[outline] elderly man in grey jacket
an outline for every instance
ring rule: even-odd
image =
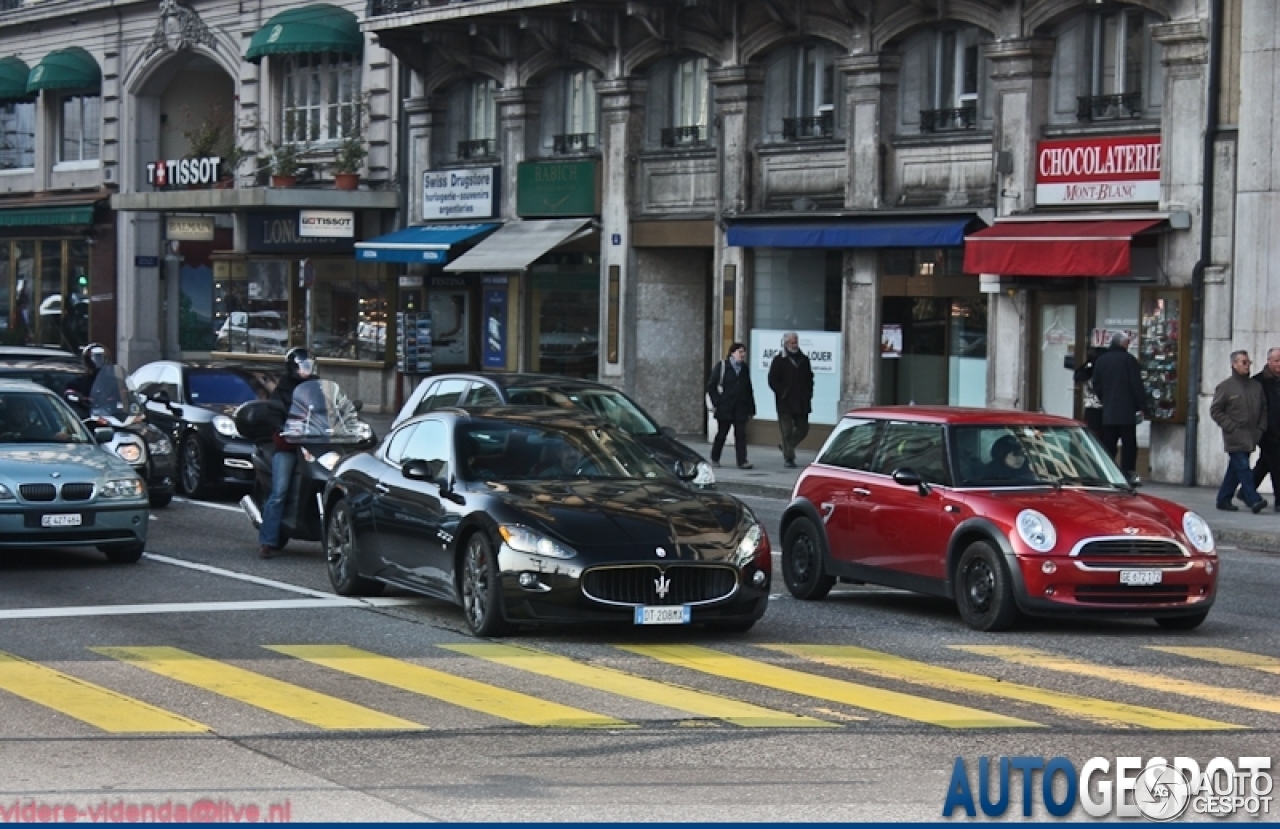
[[[1247,351],[1236,351],[1231,354],[1232,375],[1217,386],[1210,408],[1210,415],[1222,430],[1225,450],[1228,455],[1228,465],[1216,499],[1218,510],[1235,511],[1239,509],[1230,501],[1238,485],[1253,514],[1257,514],[1267,507],[1267,502],[1257,493],[1249,463],[1249,458],[1267,427],[1267,410],[1262,384],[1253,381],[1250,375],[1251,362]]]

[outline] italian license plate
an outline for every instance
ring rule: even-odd
[[[1121,570],[1119,575],[1121,584],[1133,586],[1155,585],[1161,583],[1162,579],[1162,571],[1158,570]]]
[[[81,514],[46,514],[41,517],[41,527],[70,527],[79,526],[83,523]]]
[[[691,624],[691,608],[687,606],[641,606],[635,608],[634,621],[635,625],[666,625]]]

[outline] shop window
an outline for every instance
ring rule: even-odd
[[[1058,29],[1051,88],[1052,104],[1051,120],[1058,123],[1111,121],[1159,117],[1163,94],[1163,71],[1159,44],[1152,39],[1150,28],[1159,18],[1139,9],[1117,5],[1078,15]]]
[[[26,240],[0,243],[0,334],[0,342],[19,345],[47,345],[73,351],[88,343],[90,310],[88,243],[81,239],[53,239],[40,241]]]
[[[357,56],[335,53],[300,53],[282,56],[282,106],[283,142],[296,144],[335,143],[360,129],[361,85],[360,63]]]
[[[315,278],[311,292],[311,348],[317,357],[384,362],[386,357],[387,297],[384,284],[379,280],[376,268],[338,260],[314,260]],[[305,313],[296,325],[305,331]]]
[[[948,27],[918,32],[905,40],[902,47],[903,61],[900,86],[900,128],[902,132],[938,133],[975,130],[990,120],[990,115],[983,109],[988,72],[981,49],[986,36],[979,28],[971,27]]]
[[[599,112],[595,82],[600,76],[595,69],[577,69],[559,73],[545,86],[543,103],[544,146],[555,155],[571,155],[592,151],[598,146]]]
[[[493,79],[476,79],[456,86],[450,96],[448,111],[456,116],[449,119],[449,131],[454,135],[450,143],[458,160],[495,157],[497,153],[496,101],[494,97],[500,86]]]
[[[755,328],[789,331],[840,331],[842,306],[841,251],[820,249],[779,249],[759,248],[754,252],[753,324]]]
[[[35,129],[35,104],[31,102],[8,102],[0,105],[0,170],[34,168]]]
[[[668,125],[662,129],[661,141],[662,147],[681,147],[705,145],[708,139],[709,110],[709,90],[707,78],[707,59],[702,57],[680,59],[674,66],[671,79],[671,104]]]
[[[58,162],[96,161],[100,156],[101,98],[96,94],[68,95],[61,100],[59,125]]]
[[[558,267],[534,267],[532,283],[533,330],[534,344],[531,369],[536,372],[593,379],[598,376],[600,299],[598,266],[576,268],[567,265]]]

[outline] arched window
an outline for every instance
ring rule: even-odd
[[[500,87],[495,80],[487,78],[475,78],[456,85],[449,94],[448,109],[450,116],[448,123],[449,150],[457,160],[468,160],[497,156],[497,120],[495,94]]]
[[[840,53],[836,46],[820,43],[809,43],[785,47],[770,55],[765,65],[765,133],[771,141],[792,141],[836,138],[840,132],[841,92],[838,74],[835,69],[835,62]]]
[[[543,147],[556,155],[569,155],[591,151],[598,146],[599,116],[598,97],[594,86],[599,74],[595,69],[579,68],[559,72],[552,76],[544,86],[543,109]]]
[[[282,66],[282,131],[284,143],[298,144],[338,142],[349,135],[357,135],[360,128],[361,65],[359,56],[333,52],[291,54],[278,57]]]
[[[974,130],[987,118],[983,108],[988,73],[980,48],[987,36],[974,26],[942,26],[915,33],[904,41],[902,47],[903,61],[900,84],[900,131],[929,133]]]

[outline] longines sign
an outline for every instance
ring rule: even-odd
[[[1161,147],[1159,135],[1041,141],[1037,152],[1036,205],[1068,204],[1072,205],[1159,202],[1160,196]]]

